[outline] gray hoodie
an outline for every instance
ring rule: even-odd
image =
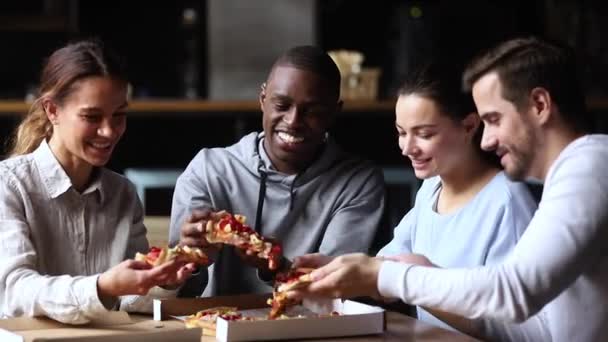
[[[286,175],[274,169],[263,147],[264,133],[251,133],[230,147],[203,149],[197,154],[177,181],[172,206],[170,236],[171,246],[179,241],[181,226],[193,209],[210,208],[245,215],[249,226],[259,226],[262,236],[277,238],[282,244],[285,256],[291,259],[307,253],[319,252],[329,255],[338,255],[351,252],[367,252],[379,227],[384,208],[384,184],[381,171],[370,163],[353,156],[340,149],[332,140],[328,139],[322,153],[312,165],[298,175]],[[213,265],[209,267],[207,286],[204,292],[204,296],[270,292],[271,288],[259,278],[255,269],[244,264],[231,248],[223,248]],[[264,193],[260,221],[256,224],[256,214],[259,209],[260,192]],[[265,191],[260,191],[263,172],[266,176]],[[193,278],[202,287],[205,279]]]

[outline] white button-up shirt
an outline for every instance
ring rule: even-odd
[[[0,317],[29,316],[47,316],[59,321],[76,324],[85,323],[107,312],[106,307],[101,303],[97,293],[97,279],[100,273],[128,258],[132,258],[137,251],[147,251],[146,229],[143,223],[143,211],[132,184],[122,176],[104,168],[97,169],[95,179],[82,194],[75,190],[69,178],[44,140],[33,153],[8,159],[0,163]],[[121,308],[132,311],[147,311],[150,298],[129,296],[121,299]],[[157,291],[156,295],[167,296],[170,292]]]

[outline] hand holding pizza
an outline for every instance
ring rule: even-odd
[[[353,253],[340,256],[335,258],[325,265],[313,271],[310,275],[312,282],[307,286],[289,293],[289,298],[316,297],[349,298],[364,296],[380,297],[377,288],[377,283],[378,275],[383,258],[373,257],[360,253]]]
[[[221,248],[222,244],[212,243],[207,240],[205,236],[205,229],[209,222],[213,223],[218,221],[222,212],[217,213],[207,209],[201,210],[194,210],[183,225],[182,224],[179,245],[184,246],[197,247],[202,249],[204,253],[212,259]]]
[[[236,250],[246,261],[255,266],[262,269],[277,270],[283,257],[281,245],[276,240],[264,237],[246,224],[246,217],[239,215],[233,215],[225,211],[221,211],[213,214],[212,218],[206,221],[203,237],[207,242],[215,244],[222,244],[234,246]],[[265,260],[265,265],[261,264],[261,260]]]
[[[100,298],[116,297],[129,294],[142,295],[147,294],[150,289],[155,286],[171,286],[182,283],[189,278],[194,269],[194,264],[185,262],[179,259],[173,259],[163,264],[155,267],[144,261],[126,260],[104,272],[98,277],[97,284],[98,293]]]

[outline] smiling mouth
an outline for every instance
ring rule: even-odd
[[[285,132],[277,132],[277,135],[280,140],[285,143],[291,145],[293,145],[301,143],[304,141],[304,137],[298,136],[293,135]]]
[[[97,149],[104,150],[109,150],[112,146],[112,144],[110,143],[96,143],[93,142],[89,143],[91,146]]]
[[[413,159],[411,160],[413,167],[420,166],[427,164],[431,159],[419,160],[413,160]]]

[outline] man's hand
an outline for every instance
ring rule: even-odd
[[[205,229],[208,221],[214,222],[219,220],[218,214],[204,208],[204,210],[194,210],[182,226],[181,231],[179,245],[182,246],[198,247],[202,249],[204,253],[212,259],[221,248],[221,244],[212,244],[207,241],[204,236]]]
[[[116,297],[124,295],[145,295],[153,286],[173,286],[183,283],[190,275],[194,269],[194,264],[184,264],[186,263],[178,258],[157,267],[153,267],[145,262],[132,260],[126,260],[108,270],[100,275],[97,282],[98,293],[100,298]]]
[[[316,297],[349,298],[364,296],[380,297],[377,288],[377,279],[382,259],[368,256],[361,253],[349,254],[337,257],[324,266],[315,270],[311,274],[313,282],[307,287],[300,290],[293,291],[289,293],[289,298]]]
[[[319,268],[326,265],[332,261],[335,257],[325,255],[320,253],[315,253],[311,254],[308,254],[295,258],[293,264],[293,268],[301,268],[299,267],[308,268]]]

